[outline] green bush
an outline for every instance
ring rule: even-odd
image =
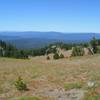
[[[58,53],[55,53],[53,57],[55,59],[59,59],[60,58]]]
[[[77,47],[73,47],[72,52],[72,56],[83,56],[84,54],[84,49],[82,47],[76,46]]]
[[[16,90],[23,91],[27,90],[27,86],[23,81],[21,77],[20,77],[16,80],[15,85],[16,88],[18,89]]]
[[[50,57],[48,55],[46,59],[49,60],[50,60]]]
[[[64,55],[63,54],[59,54],[61,55],[58,57],[63,58],[64,58]]]
[[[94,54],[95,52],[96,54],[98,50],[97,45],[98,47],[98,42],[96,38],[94,36],[90,42],[91,45],[93,49]]]

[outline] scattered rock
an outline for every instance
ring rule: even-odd
[[[50,91],[48,90],[46,91],[41,95],[55,98],[55,100],[82,100],[82,99],[84,96],[84,91],[82,90],[77,89],[73,89],[69,91],[60,90],[56,89],[52,90],[54,91]]]

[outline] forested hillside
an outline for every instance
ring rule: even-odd
[[[17,47],[12,46],[11,44],[7,44],[6,42],[0,40],[0,56],[2,57],[6,57],[19,58],[28,58],[28,57],[24,52],[23,50],[19,50],[15,48]]]
[[[16,48],[21,49],[28,49],[37,48],[41,48],[46,46],[52,43],[56,42],[71,43],[81,43],[85,42],[83,43],[89,42],[92,37],[94,36],[99,39],[100,39],[100,34],[88,33],[71,33],[55,32],[37,32],[39,31],[35,32],[35,31],[30,32],[26,31],[27,32],[0,32],[0,40],[2,40],[10,43],[16,46]]]
[[[95,38],[94,36],[93,38],[90,42],[84,43],[69,43],[57,42],[50,44],[49,45],[42,48],[24,49],[25,50],[18,49],[14,46],[6,42],[2,41],[0,41],[0,55],[1,57],[5,57],[20,58],[24,58],[22,59],[29,58],[31,55],[32,57],[37,56],[42,56],[52,54],[56,55],[60,53],[59,52],[63,50],[63,51],[67,53],[68,50],[72,50],[72,54],[73,52],[72,56],[77,56],[82,55],[80,56],[84,55],[84,48],[86,49],[93,54],[96,53],[100,53],[100,40]],[[65,55],[62,55],[62,52],[59,56],[61,56],[61,57]]]

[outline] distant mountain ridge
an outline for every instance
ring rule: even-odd
[[[95,37],[100,39],[100,34],[94,33],[71,33],[55,32],[36,32],[28,31],[26,32],[0,32],[0,39],[8,42],[14,45],[18,48],[25,49],[23,48],[27,49],[32,48],[37,48],[42,47],[51,43],[56,42],[63,42],[67,43],[72,42],[70,43],[74,42],[72,43],[82,42],[86,42],[90,41],[90,40],[94,35]]]

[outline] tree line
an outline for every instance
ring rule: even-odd
[[[19,58],[24,59],[28,58],[28,56],[24,50],[19,50],[15,47],[10,44],[8,44],[5,42],[1,40],[0,41],[0,57],[6,57],[17,58],[21,59]]]
[[[57,48],[59,48],[67,50],[71,50],[73,47],[73,56],[80,56],[84,55],[83,47],[84,49],[84,47],[89,48],[89,47],[92,48],[94,53],[100,53],[100,46],[99,48],[100,44],[100,39],[96,39],[94,36],[92,40],[91,38],[91,41],[87,43],[67,43],[59,42],[53,43],[49,45],[42,48],[39,48],[27,50],[20,50],[10,44],[7,43],[1,40],[0,41],[0,57],[9,57],[16,58],[21,59],[19,58],[24,59],[26,59],[30,56],[34,56],[32,57],[37,56],[47,55],[51,53],[58,55],[57,54]],[[60,56],[63,58],[63,55]]]

